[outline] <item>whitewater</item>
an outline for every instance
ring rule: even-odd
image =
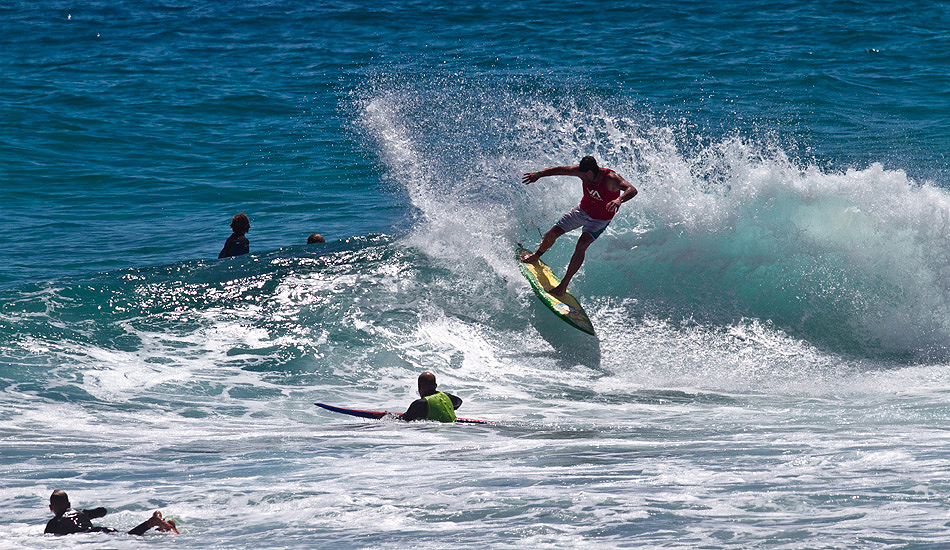
[[[174,540],[183,547],[287,547],[314,541],[347,547],[428,547],[443,544],[550,547],[616,545],[740,547],[771,539],[776,547],[885,544],[889,540],[939,539],[943,518],[946,368],[946,289],[940,225],[950,205],[946,192],[877,166],[835,173],[793,163],[779,150],[760,149],[736,136],[686,154],[672,130],[577,106],[527,104],[535,122],[520,130],[521,157],[484,155],[464,160],[484,168],[465,177],[415,159],[434,157],[405,121],[417,119],[413,103],[388,96],[362,102],[365,126],[378,142],[390,181],[401,184],[418,213],[406,235],[349,238],[318,249],[301,245],[224,261],[200,260],[22,285],[3,292],[5,374],[2,410],[7,478],[4,502],[33,504],[8,510],[7,538],[23,548],[46,547],[35,518],[48,491],[68,484],[80,502],[106,502],[121,511],[107,519],[130,527],[150,504],[179,519],[189,533]],[[575,285],[598,330],[593,339],[556,320],[534,297],[512,258],[516,240],[537,241],[537,231],[577,200],[578,184],[566,177],[523,189],[517,172],[578,155],[580,119],[599,139],[601,161],[636,181],[641,191],[591,250]],[[412,398],[415,376],[424,369],[436,372],[441,386],[465,398],[464,414],[498,421],[489,427],[420,425],[354,420],[315,410],[313,401],[401,411]],[[573,247],[562,241],[545,258],[562,270]],[[544,134],[565,145],[547,155],[530,149]]]

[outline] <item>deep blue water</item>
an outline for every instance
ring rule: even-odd
[[[0,536],[14,548],[46,548],[47,497],[54,488],[67,489],[75,506],[110,508],[102,524],[129,529],[158,507],[186,527],[173,543],[184,548],[426,548],[440,546],[511,548],[935,548],[944,543],[950,501],[946,459],[950,354],[950,168],[950,9],[934,2],[559,2],[275,2],[205,4],[181,2],[6,2],[0,5],[0,507]],[[599,332],[591,339],[553,318],[532,294],[513,260],[515,242],[529,245],[580,198],[578,182],[561,177],[521,186],[521,173],[574,162],[588,153],[640,189],[596,242],[573,284]],[[415,377],[426,369],[464,400],[463,416],[497,420],[490,428],[354,420],[314,409],[314,401],[361,408],[403,410],[413,398]],[[251,255],[217,261],[232,215],[243,210],[251,218]],[[565,236],[544,258],[562,273],[577,236]],[[67,544],[99,547],[102,537],[74,536]],[[109,545],[134,548],[140,541],[117,535]],[[327,237],[326,245],[304,244],[313,231]]]

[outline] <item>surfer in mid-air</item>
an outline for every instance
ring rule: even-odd
[[[578,165],[552,167],[534,172],[525,173],[522,180],[525,185],[538,181],[541,177],[565,175],[579,177],[583,185],[583,197],[580,204],[567,213],[544,235],[535,253],[521,255],[521,261],[527,263],[533,262],[541,257],[561,235],[578,228],[583,228],[564,276],[558,285],[548,292],[553,295],[558,296],[565,294],[571,279],[583,263],[587,249],[607,227],[620,205],[637,195],[637,189],[613,170],[599,167],[595,158],[591,156],[585,156]]]

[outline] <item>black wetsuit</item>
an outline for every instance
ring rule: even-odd
[[[92,526],[91,519],[103,517],[107,512],[106,508],[99,507],[91,510],[77,510],[70,508],[61,515],[55,517],[49,521],[44,532],[46,534],[64,535],[78,533],[98,532],[115,533],[117,529],[106,527]],[[149,521],[145,521],[128,532],[133,535],[142,535],[150,528]]]
[[[104,506],[89,510],[78,510],[70,508],[61,515],[56,516],[48,522],[44,533],[62,535],[78,533],[95,532],[115,532],[115,529],[104,527],[99,527],[92,525],[91,519],[98,518],[105,516],[107,512]]]
[[[223,249],[219,254],[218,259],[242,255],[249,253],[249,241],[245,236],[234,233],[227,240]]]
[[[406,412],[402,415],[401,419],[406,421],[425,420],[428,418],[428,401],[423,397],[412,402]],[[459,397],[446,393],[452,402],[454,409],[458,409],[461,405],[463,401]]]

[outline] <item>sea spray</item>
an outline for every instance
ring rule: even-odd
[[[943,243],[950,207],[947,192],[876,163],[861,169],[834,171],[792,159],[776,144],[757,144],[736,135],[713,141],[689,136],[638,114],[637,105],[554,103],[476,88],[463,96],[426,90],[424,104],[415,92],[404,98],[394,91],[385,96],[385,116],[380,115],[379,101],[368,101],[367,116],[393,180],[405,188],[423,219],[414,229],[411,243],[435,257],[447,257],[464,265],[472,255],[480,259],[469,275],[488,267],[511,281],[510,250],[516,240],[533,241],[579,200],[579,186],[573,178],[548,178],[526,187],[520,184],[520,173],[552,164],[571,164],[590,152],[636,185],[641,193],[624,205],[599,242],[588,251],[588,259],[573,288],[588,300],[636,298],[640,312],[676,319],[690,318],[725,327],[747,319],[766,320],[792,335],[848,354],[925,359],[945,356],[950,338],[950,287],[946,278],[950,261]],[[474,114],[483,124],[488,149],[474,148],[444,125],[444,119],[460,111]],[[510,156],[498,154],[499,126],[512,127],[505,150],[536,149],[536,159],[516,166]],[[560,271],[572,251],[573,237],[567,236],[545,258]],[[442,170],[449,161],[439,153],[449,151],[454,168]]]

